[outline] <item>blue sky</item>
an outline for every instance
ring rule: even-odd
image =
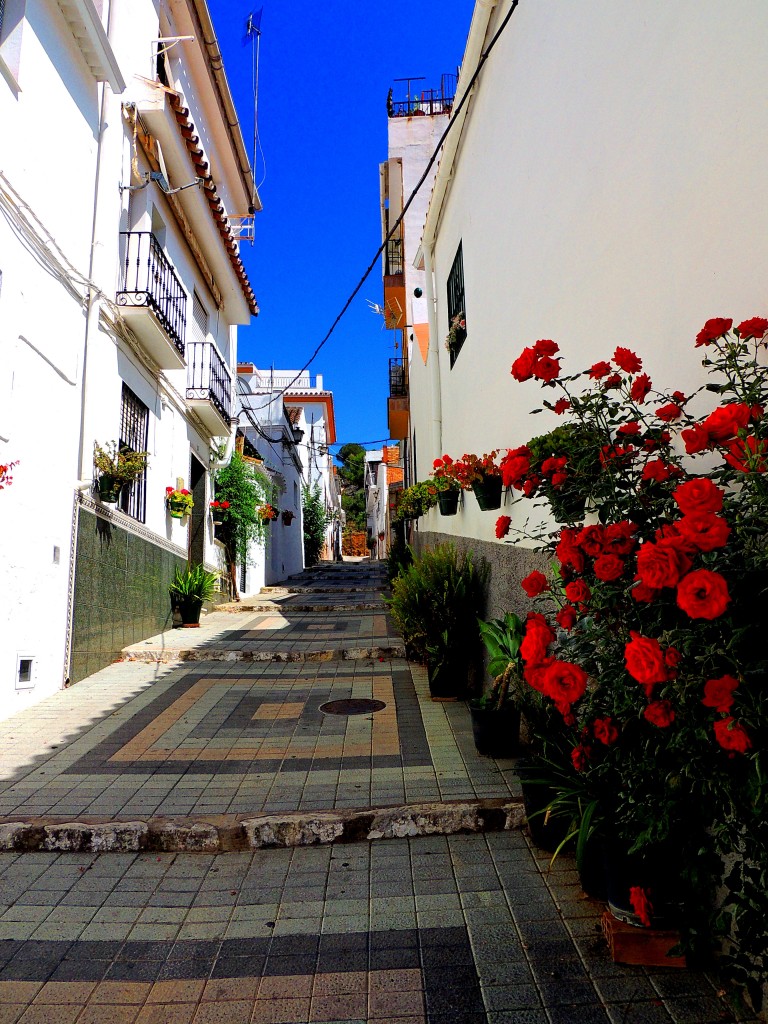
[[[243,244],[242,254],[262,312],[239,336],[239,358],[253,361],[260,367],[297,368],[303,365],[326,332],[370,262],[381,240],[378,204],[378,164],[386,158],[387,134],[386,96],[396,77],[424,76],[423,88],[438,87],[442,73],[454,73],[462,57],[474,0],[422,0],[418,5],[395,2],[385,4],[330,0],[326,4],[301,0],[288,5],[271,0],[208,0],[250,152],[253,130],[252,49],[243,43],[247,14],[262,7],[258,110],[259,130],[266,166],[259,155],[257,173],[264,210],[256,216],[255,245]],[[366,299],[382,302],[381,275],[377,267],[310,370],[324,375],[324,386],[333,391],[339,442],[386,439],[387,359],[394,354],[393,335],[368,308]]]

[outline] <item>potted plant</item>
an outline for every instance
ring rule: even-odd
[[[517,615],[508,612],[502,618],[478,622],[481,638],[489,655],[488,670],[493,679],[493,685],[488,692],[469,701],[475,745],[479,753],[496,757],[510,757],[518,751],[520,727],[520,709],[516,694],[520,688],[523,664],[520,655],[520,646],[523,634],[523,624]]]
[[[473,491],[481,511],[497,509],[501,506],[502,488],[502,478],[500,466],[496,461],[499,452],[495,450],[480,457],[473,454],[465,454],[455,464],[455,471],[463,489]]]
[[[284,509],[281,514],[282,522],[284,526],[290,526],[292,522],[295,517],[295,514],[292,510]]]
[[[213,526],[221,526],[223,523],[223,517],[230,506],[230,502],[225,500],[220,501],[217,499],[210,501],[210,508]]]
[[[13,477],[13,470],[18,464],[18,460],[7,464],[0,464],[0,490],[11,485]]]
[[[457,514],[459,498],[461,493],[461,486],[455,462],[447,455],[435,460],[433,467],[433,476],[438,492],[437,496],[440,514],[442,516],[452,516]]]
[[[193,497],[190,491],[186,489],[175,489],[171,487],[166,487],[166,503],[171,516],[173,518],[181,519],[189,515],[194,505]]]
[[[436,505],[438,500],[438,488],[435,482],[431,480],[418,482],[396,493],[398,497],[397,507],[393,519],[395,523],[418,519]]]
[[[183,626],[188,627],[199,626],[200,615],[203,603],[213,596],[218,577],[216,573],[207,571],[203,565],[199,564],[184,569],[178,568],[173,581],[169,587],[172,608],[180,613]]]
[[[116,441],[110,441],[103,447],[95,442],[94,449],[94,465],[99,474],[97,484],[101,501],[112,504],[116,503],[125,484],[131,483],[144,472],[147,464],[148,452],[135,452],[124,446],[120,447]]]
[[[269,502],[261,505],[257,508],[257,512],[260,518],[263,522],[268,522],[275,521],[279,515],[279,511],[277,507]]]
[[[391,597],[385,598],[391,609],[394,620],[403,637],[409,657],[427,666],[430,690],[433,699],[464,699],[474,686],[480,651],[480,632],[477,622],[483,608],[489,568],[484,559],[476,560],[470,551],[460,555],[453,544],[439,544],[427,549],[393,580]]]
[[[464,311],[459,311],[451,320],[449,330],[445,340],[445,346],[454,358],[467,336],[466,321]]]

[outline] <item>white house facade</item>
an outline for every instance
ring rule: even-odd
[[[0,29],[0,412],[0,463],[18,461],[12,486],[0,493],[0,558],[5,569],[0,630],[14,641],[0,650],[0,717],[4,717],[113,661],[125,645],[157,632],[170,622],[169,580],[188,559],[218,568],[219,552],[209,511],[212,471],[231,446],[237,329],[259,310],[239,254],[239,236],[259,204],[205,0],[73,0],[5,0]],[[99,501],[93,447],[111,442],[148,455],[147,468],[111,505]],[[166,504],[167,488],[190,490],[195,504],[189,517],[173,519]]]
[[[543,337],[558,342],[566,371],[582,370],[626,344],[639,353],[656,386],[691,390],[701,381],[692,343],[702,323],[710,317],[764,315],[768,304],[765,271],[768,255],[768,210],[762,200],[768,140],[768,114],[757,70],[764,62],[768,9],[760,0],[742,0],[725,8],[714,0],[636,3],[631,0],[585,0],[577,4],[519,4],[501,32],[463,108],[457,112],[482,56],[512,7],[510,0],[477,0],[453,107],[453,128],[443,147],[416,262],[424,270],[430,343],[424,367],[415,356],[410,367],[410,441],[416,479],[427,479],[435,458],[518,446],[558,424],[551,412],[531,418],[529,410],[542,403],[536,383],[518,384],[510,376],[510,365],[524,347]],[[481,512],[470,494],[454,517],[441,517],[436,509],[420,522],[419,544],[450,538],[487,556],[493,564],[492,612],[520,604],[518,581],[530,569],[530,551],[494,540],[495,512]],[[466,316],[466,340],[452,358],[443,346],[453,318],[459,311]]]

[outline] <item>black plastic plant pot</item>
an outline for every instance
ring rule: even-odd
[[[460,491],[453,489],[441,491],[438,495],[439,511],[442,516],[452,516],[457,514]]]
[[[113,504],[117,502],[120,489],[115,487],[115,482],[113,477],[106,475],[102,475],[98,480],[99,497],[102,502]]]
[[[472,485],[472,488],[477,500],[480,509],[484,511],[499,509],[501,505],[502,487],[502,480],[500,476],[487,476],[481,482],[477,482]]]
[[[460,662],[456,663],[443,663],[438,667],[431,663],[427,663],[430,694],[434,700],[454,700],[463,699],[466,695],[468,683],[468,671],[466,665]]]
[[[519,759],[514,769],[521,782],[523,803],[532,840],[538,848],[548,852],[555,852],[568,833],[568,823],[560,816],[547,817],[546,808],[557,797],[557,792],[552,786],[536,781],[540,776],[541,770],[534,759]]]
[[[519,751],[520,729],[520,711],[512,705],[500,709],[474,707],[470,704],[473,735],[477,752],[483,755],[498,758],[506,758],[514,756]]]
[[[199,599],[190,598],[185,600],[176,602],[175,605],[178,609],[181,616],[182,625],[186,627],[191,627],[198,626],[203,602]]]

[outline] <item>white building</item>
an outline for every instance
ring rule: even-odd
[[[252,458],[256,457],[275,490],[275,503],[281,514],[268,527],[265,543],[251,545],[250,564],[240,567],[240,591],[245,594],[255,594],[262,586],[280,582],[304,569],[302,499],[302,489],[308,478],[309,461],[306,447],[301,443],[307,432],[306,420],[301,409],[288,408],[280,391],[271,386],[266,375],[251,364],[239,363],[238,371],[239,430],[243,433]]]
[[[518,384],[510,377],[510,365],[524,347],[543,337],[558,342],[568,370],[579,370],[611,355],[617,345],[629,345],[641,355],[656,386],[692,390],[698,382],[693,340],[702,323],[712,316],[748,317],[767,311],[768,209],[762,200],[768,141],[768,112],[760,79],[768,30],[768,7],[760,0],[742,0],[726,6],[714,1],[584,0],[577,4],[519,4],[499,36],[463,110],[456,112],[481,58],[511,7],[511,0],[477,0],[455,98],[452,130],[444,146],[429,205],[418,263],[424,269],[430,344],[423,373],[415,356],[410,371],[410,435],[417,479],[427,479],[435,457],[514,447],[558,424],[554,415],[528,416],[542,396],[536,383]],[[492,613],[520,604],[518,579],[528,571],[526,550],[494,540],[495,512],[481,512],[471,496],[450,519],[433,510],[420,524],[419,543],[451,538],[489,558],[493,564]],[[452,363],[444,344],[453,314],[466,314],[467,338]]]
[[[167,588],[175,568],[190,559],[215,567],[219,562],[210,516],[212,452],[228,442],[231,426],[237,324],[246,324],[258,308],[238,252],[238,237],[259,204],[205,0],[72,0],[5,0],[0,12],[0,462],[19,460],[12,487],[0,493],[0,561],[4,567],[0,629],[5,640],[0,650],[0,716],[5,716],[114,660],[125,645],[158,631],[171,620]],[[94,490],[93,446],[111,441],[149,453],[148,469],[122,495],[118,507],[102,505]],[[165,504],[166,487],[191,489],[195,504],[189,520],[171,519]]]
[[[375,559],[386,558],[389,548],[391,518],[390,513],[394,490],[403,486],[404,474],[399,446],[385,446],[380,449],[367,451],[365,461],[366,525],[371,557]]]

